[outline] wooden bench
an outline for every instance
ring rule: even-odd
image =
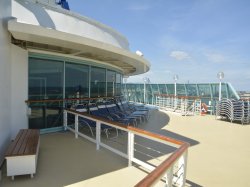
[[[37,160],[39,148],[39,130],[33,129],[21,129],[17,135],[15,139],[10,145],[7,150],[5,156],[7,163],[7,176],[11,176],[13,181],[14,180],[14,176],[19,175],[31,174],[31,179],[36,172],[36,170]]]

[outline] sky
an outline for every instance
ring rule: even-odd
[[[236,90],[250,91],[250,0],[146,0],[68,0],[69,4],[71,10],[98,21],[111,27],[118,31],[128,39],[130,46],[130,51],[134,52],[138,50],[142,52],[151,65],[150,71],[141,75],[129,77],[128,82],[143,83],[143,77],[148,77],[151,83],[174,83],[173,76],[177,74],[179,78],[178,83],[199,83],[218,82],[217,73],[221,71],[225,73],[224,82],[229,82],[234,86]]]

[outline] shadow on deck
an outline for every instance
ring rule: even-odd
[[[92,186],[96,182],[104,186],[116,186],[121,183],[123,183],[119,186],[132,186],[142,179],[148,172],[135,167],[127,167],[129,162],[125,159],[103,148],[97,151],[94,144],[82,138],[75,139],[73,133],[67,132],[59,132],[56,133],[41,135],[41,143],[39,152],[37,172],[34,178],[30,179],[29,175],[16,176],[14,181],[11,181],[11,178],[6,176],[6,168],[3,169],[3,175],[1,183],[2,183],[4,187],[16,187],[14,186],[22,187],[63,186],[67,186],[73,184],[77,186]],[[135,153],[136,157],[147,162],[154,163],[156,159],[159,163],[177,148],[157,143],[140,137],[136,137],[136,142],[137,150]],[[198,145],[197,141],[169,131],[162,129],[171,120],[167,114],[157,111],[152,111],[148,123],[142,124],[138,127],[146,130],[190,143],[191,146]],[[108,140],[103,137],[104,142],[117,148],[126,152],[127,148],[126,141],[127,137],[127,133],[121,133],[117,139],[113,140]],[[198,187],[199,185],[187,180],[187,186]],[[147,147],[152,147],[158,151],[154,151],[149,155],[147,152]]]

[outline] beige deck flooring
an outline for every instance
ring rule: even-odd
[[[189,147],[187,180],[194,183],[202,186],[215,187],[246,187],[250,186],[250,125],[246,125],[236,124],[220,120],[216,120],[214,116],[179,116],[168,111],[169,121],[167,125],[158,126],[158,133],[159,133],[189,142],[191,145],[190,149]],[[158,118],[158,123],[154,124],[165,124],[159,119],[163,118]]]
[[[250,125],[244,126],[218,120],[215,120],[214,116],[180,116],[170,113],[153,111],[148,123],[139,125],[140,127],[151,131],[185,141],[189,142],[191,145],[189,149],[187,175],[187,186],[216,186],[221,187],[225,186],[234,187],[245,187],[250,186],[249,178],[250,174],[250,146],[248,146],[250,139]],[[6,174],[6,168],[3,169],[2,178],[0,182],[1,187],[41,187],[46,186],[50,187],[65,186],[75,187],[82,186],[132,186],[146,175],[146,173],[134,167],[127,167],[127,161],[119,156],[114,154],[102,148],[97,152],[94,144],[81,138],[75,139],[73,133],[54,133],[41,136],[41,143],[38,164],[37,173],[33,179],[28,176],[17,176],[13,182]],[[159,146],[163,154],[167,155],[173,151],[173,149]],[[122,141],[126,139],[126,134],[119,135],[118,141]],[[157,155],[161,160],[167,156]],[[126,150],[121,143],[121,150]]]

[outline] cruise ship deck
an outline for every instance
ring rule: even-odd
[[[250,171],[250,147],[247,145],[250,140],[250,125],[241,125],[219,120],[216,120],[214,116],[182,116],[169,112],[153,110],[147,123],[140,124],[139,128],[145,129],[160,134],[184,141],[189,143],[188,156],[187,177],[186,186],[246,186],[250,186],[250,182],[248,178]],[[97,151],[95,145],[91,142],[82,138],[75,139],[74,134],[70,132],[59,132],[55,133],[41,135],[41,143],[38,160],[37,172],[32,180],[29,175],[16,176],[13,182],[10,177],[6,177],[6,169],[3,167],[1,184],[5,187],[57,186],[134,186],[148,173],[135,165],[128,167],[128,161],[125,159],[103,148]],[[165,158],[174,150],[167,148],[156,147],[161,150],[155,158],[151,158],[148,162],[156,162]],[[122,142],[126,134],[119,134],[118,138],[108,139],[108,143]]]

